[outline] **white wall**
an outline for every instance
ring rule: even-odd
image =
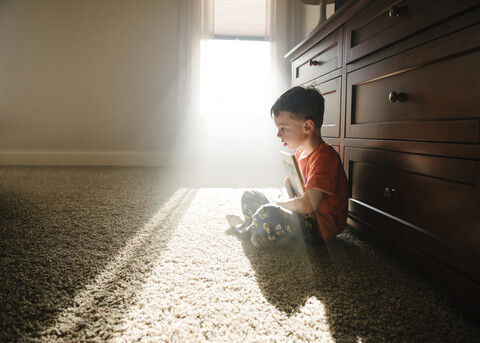
[[[132,158],[141,164],[154,164],[171,147],[174,133],[177,94],[176,85],[178,70],[178,27],[179,3],[175,0],[0,0],[0,164],[67,164],[101,164],[110,158],[110,164],[129,164],[128,159]]]
[[[61,165],[156,165],[170,161],[169,156],[177,130],[177,82],[182,66],[178,66],[180,1],[176,0],[0,0],[0,165],[18,164]],[[304,5],[296,1],[301,8],[295,32],[299,42],[313,30],[318,22],[318,6]]]

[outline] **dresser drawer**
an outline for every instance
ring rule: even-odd
[[[347,52],[346,62],[349,63],[412,35],[449,17],[466,10],[478,4],[478,1],[472,0],[449,1],[429,0],[407,0],[393,1],[377,0],[370,3],[356,14],[346,25],[347,39],[347,45],[351,47]]]
[[[392,235],[465,273],[468,273],[468,252],[472,231],[480,227],[480,213],[471,209],[480,209],[480,191],[478,187],[477,174],[478,162],[465,160],[365,149],[345,148],[345,159],[348,163],[348,173],[351,186],[351,214],[368,222],[363,207],[399,224],[400,229],[394,229],[388,225],[382,228]]]
[[[321,131],[323,137],[340,137],[340,121],[341,91],[341,77],[325,82],[318,84],[314,81],[306,85],[309,86],[311,85],[316,87],[320,91],[323,96],[325,100],[324,120]]]
[[[347,75],[347,119],[346,136],[357,138],[393,139],[468,143],[478,143],[480,130],[480,103],[477,98],[480,93],[480,53],[478,49],[480,45],[480,24],[464,31],[463,41],[455,44],[455,40],[461,37],[459,33],[409,52],[352,72]],[[442,56],[442,49],[454,55]],[[478,48],[471,53],[471,48]]]
[[[292,79],[293,86],[303,84],[315,78],[322,76],[339,68],[342,66],[342,28],[340,28],[332,33],[294,61],[293,60],[292,67],[293,72]]]

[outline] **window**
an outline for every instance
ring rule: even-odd
[[[210,0],[208,9],[209,13],[209,22],[212,33],[215,38],[241,38],[251,40],[265,40],[268,31],[267,26],[269,23],[269,11],[270,1],[264,0],[239,0],[235,1],[229,0]]]
[[[229,117],[242,117],[268,113],[269,99],[269,43],[262,41],[232,40],[213,40],[204,41],[202,50],[201,97],[201,114],[206,117],[214,117],[218,116]]]
[[[202,60],[201,81],[201,111],[202,116],[211,118],[220,116],[230,118],[250,116],[268,112],[269,98],[269,75],[270,45],[266,40],[269,21],[269,0],[245,0],[241,1],[221,0],[208,0],[208,25],[213,39],[206,40],[202,42],[201,56]]]

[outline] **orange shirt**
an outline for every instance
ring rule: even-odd
[[[304,151],[302,147],[297,150],[295,155],[299,165],[300,170],[304,178],[305,190],[314,188],[318,189],[324,193],[318,208],[315,212],[319,233],[325,242],[327,242],[343,231],[346,226],[348,207],[348,184],[346,175],[340,158],[338,154],[330,144],[323,142],[312,152],[308,156],[300,157]]]

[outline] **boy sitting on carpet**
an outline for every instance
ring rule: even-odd
[[[300,238],[308,242],[327,242],[343,231],[346,226],[348,190],[346,176],[339,156],[332,146],[322,140],[321,134],[324,112],[324,98],[317,89],[313,88],[294,87],[280,96],[272,107],[271,114],[278,129],[277,136],[288,150],[296,150],[295,155],[304,180],[305,192],[303,196],[272,202],[259,192],[253,191],[248,191],[243,194],[241,202],[245,220],[243,221],[237,216],[226,216],[230,226],[235,228],[241,234],[250,234],[252,243],[258,248],[264,248],[289,244]],[[289,187],[288,177],[284,186]]]

